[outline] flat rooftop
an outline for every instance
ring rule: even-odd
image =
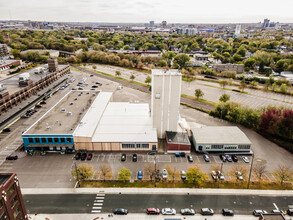
[[[180,71],[177,69],[152,69],[152,75],[175,75],[180,76],[182,75]]]
[[[191,130],[196,143],[207,144],[247,144],[251,145],[251,142],[245,134],[236,126],[208,126],[206,127],[196,128],[192,128]]]
[[[179,144],[190,145],[190,143],[187,133],[182,132],[178,132],[166,131],[166,138],[168,142],[168,143]]]
[[[157,142],[157,134],[156,129],[152,127],[152,121],[150,115],[150,109],[148,104],[137,103],[115,102],[109,102],[98,125],[92,138],[92,142],[138,142],[147,142],[145,143]]]
[[[4,185],[12,175],[10,174],[0,174],[0,185]]]
[[[38,120],[29,128],[25,132],[26,135],[31,134],[72,134],[77,126],[80,122],[82,118],[90,107],[94,101],[99,95],[100,91],[88,91],[84,90],[80,91],[73,91],[71,90],[58,102],[50,109]]]

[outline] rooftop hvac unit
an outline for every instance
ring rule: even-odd
[[[71,116],[72,114],[72,112],[68,112],[67,115],[67,116]]]

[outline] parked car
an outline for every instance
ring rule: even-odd
[[[138,171],[137,177],[140,181],[143,177],[143,172],[142,171]]]
[[[180,152],[180,156],[183,157],[187,156],[186,155],[185,152]]]
[[[219,154],[220,159],[224,162],[226,162],[226,157],[225,156],[221,154],[220,156]]]
[[[42,106],[38,104],[38,105],[35,106],[35,108],[42,108]]]
[[[175,157],[180,157],[180,153],[175,153]]]
[[[156,208],[148,208],[146,212],[148,215],[159,215],[160,213],[160,209]]]
[[[133,162],[137,162],[137,154],[133,154],[132,162],[133,160]]]
[[[92,91],[95,91],[95,89],[93,88],[89,89]]]
[[[217,175],[216,171],[212,170],[214,171],[211,171],[211,175],[214,180],[216,180],[218,178]]]
[[[20,117],[22,118],[29,118],[31,116],[29,115],[25,114]]]
[[[238,162],[238,157],[236,155],[232,155],[232,159],[234,162]]]
[[[150,151],[149,150],[148,155],[155,155],[156,153],[156,151],[154,150]]]
[[[176,210],[173,208],[163,208],[162,210],[162,214],[165,215],[176,215]]]
[[[7,155],[6,160],[17,160],[18,158],[18,156],[16,155],[12,155],[14,154],[8,156]]]
[[[182,180],[186,180],[186,173],[183,169],[181,172],[181,178]]]
[[[61,150],[60,153],[61,155],[65,155],[66,151],[65,150]]]
[[[47,104],[45,101],[41,101],[40,104],[42,105]]]
[[[248,157],[244,156],[242,156],[242,158],[245,163],[249,163],[249,161]]]
[[[213,209],[207,208],[202,208],[200,212],[200,214],[205,215],[213,215],[214,213]]]
[[[242,180],[243,180],[243,177],[241,172],[240,171],[236,171],[236,173],[235,173],[237,177],[237,179]]]
[[[126,154],[122,154],[121,157],[121,161],[126,161]]]
[[[3,129],[3,132],[10,132],[12,130],[10,128],[7,128]]]
[[[93,77],[95,75],[91,74],[90,77]]]
[[[81,153],[79,152],[78,151],[75,155],[75,159],[78,160],[81,158]]]
[[[127,215],[128,213],[129,212],[125,209],[121,208],[118,208],[113,211],[113,212],[116,216],[116,214],[119,215]]]
[[[91,154],[90,152],[87,156],[87,160],[91,160],[93,156],[92,152]]]
[[[218,171],[218,177],[220,180],[224,180],[225,179],[223,173],[220,171]]]
[[[261,214],[265,214],[269,213],[265,210],[253,210],[253,215],[256,216],[260,216]]]
[[[98,86],[97,85],[93,85],[92,88],[98,88]]]
[[[41,151],[40,154],[42,156],[44,156],[48,153],[45,151]]]
[[[203,157],[206,162],[210,162],[210,159],[208,155],[206,154],[204,154]]]
[[[193,157],[190,155],[188,155],[187,158],[189,162],[193,162]]]
[[[226,159],[228,162],[232,162],[232,159],[230,155],[225,155]]]
[[[81,155],[80,159],[83,161],[87,158],[87,153],[85,152],[84,151]]]
[[[168,173],[166,169],[163,169],[162,173],[162,177],[163,179],[167,179],[168,177]]]
[[[222,214],[225,216],[234,216],[234,214],[233,210],[226,209],[222,209]]]
[[[287,211],[287,215],[292,216],[293,216],[293,208],[289,208]]]
[[[180,213],[183,215],[194,215],[195,213],[194,209],[184,208],[186,209],[181,209]]]

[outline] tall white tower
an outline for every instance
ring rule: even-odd
[[[236,25],[235,33],[235,37],[236,37],[240,36],[241,32],[241,25]]]
[[[173,70],[152,69],[152,97],[151,110],[153,125],[157,130],[158,138],[165,138],[165,131],[177,131],[179,115],[180,100],[181,92],[181,85],[182,75],[179,70]]]

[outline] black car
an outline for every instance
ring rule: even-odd
[[[156,153],[156,151],[150,151],[149,150],[148,155],[155,155]]]
[[[10,155],[6,157],[6,160],[17,160],[18,158],[18,156],[16,155]]]
[[[126,154],[122,154],[121,157],[121,161],[125,161],[126,159]]]
[[[181,157],[185,157],[186,156],[185,152],[181,152],[180,155]]]
[[[287,211],[287,215],[292,216],[293,216],[293,208],[291,209],[290,207]]]
[[[10,128],[7,128],[3,129],[3,132],[10,132],[12,130]]]
[[[86,159],[87,157],[87,153],[83,152],[85,153],[82,153],[80,158],[82,161]]]
[[[81,156],[81,153],[79,151],[77,154],[76,152],[75,159],[78,160],[79,160]]]
[[[224,162],[226,162],[226,156],[224,155],[219,155],[220,159]]]
[[[193,157],[190,155],[188,155],[187,158],[189,162],[193,162]]]
[[[234,216],[234,214],[233,210],[226,209],[222,209],[222,214],[225,216]]]
[[[137,154],[133,154],[132,160],[133,162],[137,162]]]
[[[39,103],[43,105],[46,104],[48,104],[44,101],[43,101]]]
[[[232,155],[232,159],[234,162],[238,162],[238,157],[236,155]]]
[[[127,215],[128,213],[129,212],[125,209],[121,208],[118,208],[113,211],[113,212],[116,216],[116,214],[121,215]]]

